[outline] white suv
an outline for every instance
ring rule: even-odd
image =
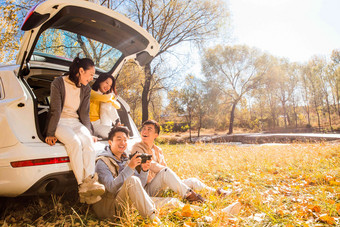
[[[48,0],[36,6],[28,13],[22,26],[25,32],[17,58],[17,65],[0,66],[0,196],[14,197],[20,195],[45,194],[53,192],[60,192],[77,184],[69,163],[69,159],[63,144],[58,143],[54,146],[50,146],[45,143],[43,134],[49,105],[50,84],[54,78],[59,76],[66,72],[74,57],[89,57],[94,60],[96,67],[96,73],[107,72],[117,77],[119,71],[124,63],[130,59],[135,59],[140,65],[144,65],[154,57],[159,50],[159,46],[155,39],[141,27],[127,18],[109,9],[90,2],[79,0]],[[121,122],[130,128],[131,134],[130,145],[141,138],[129,112],[129,107],[125,101],[119,98],[122,107],[119,112]],[[99,149],[103,147],[103,142],[98,142],[95,146]]]

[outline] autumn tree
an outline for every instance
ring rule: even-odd
[[[194,0],[143,0],[139,1],[133,0],[126,0],[116,9],[126,15],[148,31],[160,44],[160,50],[157,56],[163,55],[176,46],[185,42],[201,42],[216,35],[221,22],[227,17],[227,11],[222,1]],[[149,119],[149,111],[150,97],[153,94],[151,88],[152,83],[155,83],[155,78],[157,67],[150,62],[144,67],[145,77],[143,82],[142,101],[142,112],[143,114],[142,121]],[[163,77],[158,74],[157,81],[162,81]],[[157,62],[162,62],[162,58],[157,58]]]
[[[1,29],[0,36],[0,62],[7,63],[15,60],[18,49],[19,51],[20,38],[22,34],[20,27],[28,11],[33,5],[37,4],[38,0],[29,0],[25,1],[15,0],[6,0],[0,3],[0,25]]]
[[[322,64],[317,57],[313,57],[308,63],[305,67],[304,71],[306,71],[304,73],[307,77],[307,84],[310,94],[310,101],[312,104],[314,108],[315,112],[317,116],[317,122],[319,130],[320,132],[321,128],[321,121],[323,104],[322,103],[324,94],[322,90],[322,82],[320,76],[319,78],[319,74],[324,73],[322,72],[323,68]]]
[[[309,85],[309,78],[308,80],[309,75],[306,64],[305,66],[304,64],[301,69],[300,78],[301,87],[303,104],[303,108],[305,111],[307,115],[307,126],[311,126],[311,118],[310,103],[311,89]]]
[[[333,105],[339,117],[340,115],[340,49],[336,49],[332,51],[331,58],[331,62],[328,64],[327,69],[327,76],[330,87],[332,92],[333,100]]]
[[[278,85],[277,81],[278,73],[278,67],[277,63],[278,61],[275,57],[271,57],[270,60],[271,63],[262,78],[261,85],[256,88],[258,89],[253,89],[250,94],[255,100],[254,104],[255,106],[254,108],[256,116],[252,118],[259,119],[259,123],[268,128],[274,128],[279,125],[278,117],[280,113],[280,100],[278,94]]]
[[[290,104],[291,103],[296,129],[298,126],[298,108],[301,95],[300,94],[300,89],[299,76],[301,72],[301,67],[299,64],[295,63],[291,63],[289,66],[288,72],[289,76],[289,81],[288,85],[291,90],[292,94],[291,92]]]
[[[202,59],[202,65],[204,74],[207,80],[212,80],[219,81],[219,87],[225,96],[229,98],[229,101],[232,105],[230,113],[229,134],[233,134],[233,129],[235,114],[235,110],[237,105],[244,95],[257,88],[261,84],[262,78],[268,67],[268,59],[266,55],[261,53],[256,49],[253,49],[246,46],[237,45],[235,46],[218,46],[205,50]]]
[[[130,108],[131,115],[133,119],[136,123],[140,122],[142,115],[140,110],[141,108],[141,93],[142,89],[141,82],[144,76],[142,69],[133,61],[128,61],[123,67],[120,72],[116,79],[116,84],[118,95],[120,96],[129,104]]]
[[[178,113],[183,114],[186,116],[189,129],[189,137],[191,142],[192,135],[191,131],[195,123],[198,130],[198,138],[200,135],[200,131],[202,127],[202,120],[206,112],[205,93],[203,87],[203,82],[199,79],[189,74],[185,79],[185,84],[179,90],[175,89],[168,94],[170,102],[169,106]]]
[[[277,72],[276,70],[277,75],[275,75],[275,81],[277,84],[277,91],[276,93],[280,101],[282,109],[282,113],[284,118],[284,126],[286,129],[288,125],[291,125],[291,121],[289,115],[289,107],[293,102],[294,104],[292,105],[296,105],[296,98],[293,96],[296,95],[295,91],[297,87],[297,77],[295,69],[291,63],[286,59],[280,59],[277,63]]]

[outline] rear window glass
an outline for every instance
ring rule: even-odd
[[[47,29],[41,34],[37,43],[34,50],[31,60],[36,61],[48,62],[50,59],[53,63],[53,59],[72,61],[75,57],[79,56],[81,58],[87,57],[92,59],[94,62],[96,67],[106,72],[112,69],[122,55],[122,52],[108,45],[92,39],[90,39],[84,36],[67,31],[58,29]]]

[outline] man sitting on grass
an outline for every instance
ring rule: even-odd
[[[95,169],[98,174],[99,181],[104,185],[106,190],[101,200],[93,205],[93,210],[99,218],[108,218],[119,217],[123,215],[126,208],[132,202],[142,217],[159,222],[159,220],[156,216],[156,210],[155,205],[150,196],[154,196],[163,188],[168,187],[180,194],[184,198],[191,202],[200,200],[199,196],[190,189],[189,187],[182,183],[176,174],[168,168],[163,168],[159,171],[157,176],[150,182],[146,186],[151,160],[146,161],[146,163],[141,163],[141,158],[136,153],[130,160],[125,151],[127,146],[127,142],[129,130],[125,127],[117,126],[110,131],[108,140],[109,146],[103,151],[98,156]],[[140,164],[140,171],[135,170]]]
[[[153,221],[153,220],[158,221],[159,220],[156,214],[156,209],[154,203],[143,188],[146,183],[150,166],[150,160],[145,163],[141,164],[141,158],[135,155],[129,161],[129,157],[125,153],[129,131],[126,127],[118,126],[110,130],[108,141],[109,145],[98,156],[95,168],[100,182],[105,186],[105,192],[101,200],[93,205],[93,209],[96,215],[100,218],[111,218],[120,217],[123,215],[126,208],[132,202],[140,214],[140,215]],[[141,165],[141,170],[139,174],[136,170],[136,167]]]
[[[154,144],[155,139],[157,138],[160,132],[160,126],[157,121],[153,120],[146,120],[142,125],[141,134],[142,142],[137,143],[132,147],[131,151],[132,153],[137,151],[143,153],[151,154],[153,160],[151,163],[150,170],[147,183],[151,183],[158,174],[160,170],[165,169],[169,169],[166,164],[162,150]],[[182,181],[182,182],[193,190],[200,190],[205,189],[211,192],[216,193],[220,196],[228,196],[233,192],[230,190],[226,191],[221,188],[215,189],[206,185],[197,178],[189,178]],[[237,202],[227,207],[225,211],[234,214],[232,215],[238,214],[240,208],[240,204],[241,203]],[[205,201],[200,195],[201,201]]]

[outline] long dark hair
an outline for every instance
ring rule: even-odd
[[[92,86],[92,88],[94,91],[98,91],[98,90],[100,86],[100,82],[101,83],[108,79],[109,78],[113,79],[112,80],[112,84],[110,90],[109,90],[105,93],[108,94],[114,92],[115,95],[117,95],[116,86],[115,80],[113,76],[107,73],[101,73]]]
[[[73,61],[69,68],[69,72],[65,74],[68,75],[69,75],[69,79],[78,87],[82,86],[79,83],[79,75],[78,75],[80,67],[81,69],[82,67],[85,71],[94,66],[94,62],[90,59],[88,58],[84,58],[80,59],[79,57],[76,57]]]

